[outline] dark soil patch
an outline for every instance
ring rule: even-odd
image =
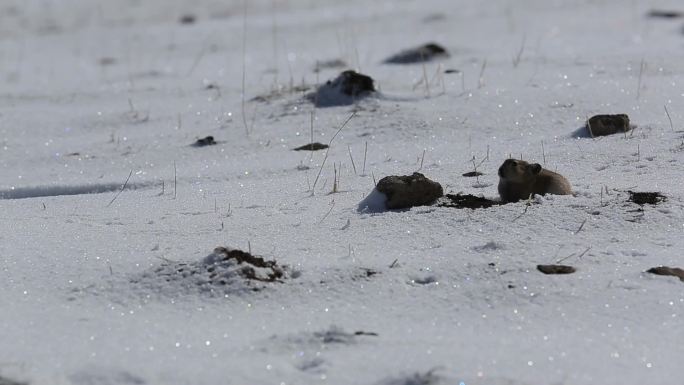
[[[372,332],[361,331],[357,331],[353,333],[355,334],[353,335],[358,336],[378,336],[378,333]]]
[[[611,135],[618,133],[624,133],[630,131],[630,120],[627,114],[616,114],[614,115],[596,115],[591,117],[587,122],[586,127],[588,132],[591,137]]]
[[[495,201],[489,199],[468,194],[463,195],[459,194],[454,195],[452,194],[446,194],[443,200],[439,203],[438,207],[446,207],[462,209],[467,208],[472,209],[487,208],[498,205],[502,204],[501,202]]]
[[[341,72],[335,79],[329,81],[317,88],[316,92],[307,95],[307,99],[314,103],[318,107],[326,107],[350,105],[359,99],[367,96],[375,92],[374,80],[369,76],[350,70]]]
[[[314,142],[314,143],[307,144],[293,149],[295,151],[316,151],[328,148],[330,146],[318,142]]]
[[[314,337],[324,344],[352,344],[358,341],[357,340],[356,337],[365,336],[378,336],[378,334],[374,332],[356,331],[351,333],[347,332],[342,329],[333,326],[330,329],[313,333]]]
[[[443,190],[440,184],[427,178],[423,174],[415,172],[411,175],[401,176],[388,176],[381,179],[376,185],[376,189],[387,196],[387,200],[386,205],[388,209],[401,209],[431,204],[443,195]]]
[[[194,143],[191,145],[194,147],[201,147],[218,144],[217,143],[216,141],[215,141],[213,136],[207,136],[207,137],[199,139]]]
[[[668,267],[664,266],[654,267],[646,271],[652,274],[666,276],[674,276],[679,278],[684,283],[684,269]]]
[[[276,261],[268,261],[262,258],[237,249],[230,249],[223,247],[216,247],[213,253],[220,258],[214,259],[213,264],[225,261],[235,260],[240,265],[244,264],[240,272],[243,277],[249,279],[267,282],[273,282],[278,280],[284,276],[284,271],[277,265]],[[257,274],[254,268],[259,268],[269,270],[265,276]],[[207,268],[208,272],[212,267],[211,265]]]
[[[655,205],[664,201],[668,198],[658,192],[638,192],[628,191],[630,195],[629,201],[641,205],[648,204]]]
[[[460,382],[447,381],[447,379],[442,376],[435,374],[435,371],[440,368],[435,368],[424,373],[418,372],[408,375],[404,375],[400,377],[388,378],[378,383],[384,385],[433,385],[459,383]]]
[[[476,171],[470,171],[472,172],[467,172],[463,174],[462,175],[462,176],[467,177],[476,177],[484,175],[483,173]]]
[[[361,272],[358,277],[363,278],[370,278],[378,274],[380,274],[380,272],[372,269],[367,268],[363,268],[362,267]],[[353,278],[352,278],[353,280],[355,279]]]
[[[684,13],[678,11],[664,10],[652,10],[647,13],[647,17],[655,18],[672,19],[676,18],[680,18],[684,16]]]
[[[187,25],[194,24],[196,21],[196,16],[191,14],[184,14],[186,15],[182,15],[179,19],[179,23],[182,24]]]
[[[383,62],[386,64],[408,64],[426,62],[438,58],[448,57],[450,55],[445,48],[435,43],[428,43],[421,46],[405,50],[402,51],[388,58]]]
[[[109,66],[113,65],[117,63],[117,61],[115,58],[111,57],[103,57],[98,60],[99,65],[104,66]]]
[[[556,274],[556,275],[563,274],[571,274],[576,272],[576,269],[574,267],[565,265],[537,265],[537,269],[541,272],[545,274],[551,275]]]
[[[335,80],[326,82],[329,84],[333,84],[336,80],[342,94],[353,97],[357,97],[369,92],[375,91],[374,82],[372,77],[350,70],[341,73]]]

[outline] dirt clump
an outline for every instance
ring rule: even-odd
[[[328,145],[317,142],[313,142],[293,149],[295,151],[316,151],[325,149],[329,147]]]
[[[440,184],[427,178],[421,173],[416,172],[411,175],[403,176],[388,176],[381,179],[377,184],[376,190],[386,195],[387,199],[386,205],[388,209],[400,209],[431,204],[443,195],[443,189]]]
[[[666,276],[674,276],[679,278],[684,283],[684,269],[668,267],[664,266],[654,267],[646,271],[652,274]]]
[[[641,192],[627,191],[630,195],[629,200],[630,201],[639,205],[649,204],[654,205],[658,204],[666,200],[666,196],[665,196],[658,192]]]
[[[576,269],[574,267],[566,265],[537,265],[537,269],[541,272],[548,275],[554,275],[571,274],[576,272]]]
[[[587,120],[586,127],[588,132],[591,137],[612,135],[612,134],[628,132],[631,129],[629,116],[625,114],[616,114],[614,115],[597,115],[593,116]]]
[[[318,107],[326,107],[350,105],[362,98],[368,96],[376,91],[374,81],[371,77],[352,70],[342,71],[335,79],[328,81],[311,94],[307,95],[307,99],[314,103]]]
[[[206,137],[198,139],[196,139],[198,140],[191,145],[194,147],[201,147],[218,144],[217,143],[216,141],[215,141],[213,136],[206,136]]]

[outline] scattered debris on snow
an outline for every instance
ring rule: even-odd
[[[281,345],[285,347],[295,348],[299,350],[304,349],[319,349],[324,346],[327,347],[337,345],[352,345],[357,343],[363,341],[365,337],[377,337],[378,333],[359,330],[352,332],[348,332],[336,325],[332,325],[328,328],[323,330],[312,332],[303,332],[283,336],[275,335],[271,336],[268,340],[269,349],[274,345]]]
[[[443,198],[439,200],[438,206],[462,209],[465,208],[473,209],[486,208],[502,204],[501,202],[492,200],[489,199],[468,194],[446,194]]]
[[[378,383],[378,385],[433,385],[446,384],[447,380],[441,376],[434,373],[437,369],[433,369],[423,373],[419,372],[399,377],[386,379]]]

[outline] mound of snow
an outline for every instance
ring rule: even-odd
[[[386,202],[387,204],[387,196],[383,193],[379,192],[375,187],[369,195],[365,198],[359,203],[357,208],[358,212],[363,213],[377,213],[386,211],[387,209]]]
[[[257,291],[263,289],[266,285],[280,282],[296,275],[291,273],[287,267],[278,265],[275,261],[269,261],[240,250],[221,247],[217,247],[213,252],[200,261],[190,262],[180,262],[166,261],[162,265],[144,272],[130,281],[155,294],[172,296],[184,294],[193,294],[227,295],[250,291]]]

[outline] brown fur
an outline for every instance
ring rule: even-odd
[[[499,169],[500,182],[499,180],[498,190],[503,202],[516,202],[520,200],[527,199],[532,195],[537,194],[542,195],[546,194],[565,195],[572,194],[571,186],[567,179],[560,174],[544,169],[538,164],[531,164],[523,160],[511,159],[506,159]]]

